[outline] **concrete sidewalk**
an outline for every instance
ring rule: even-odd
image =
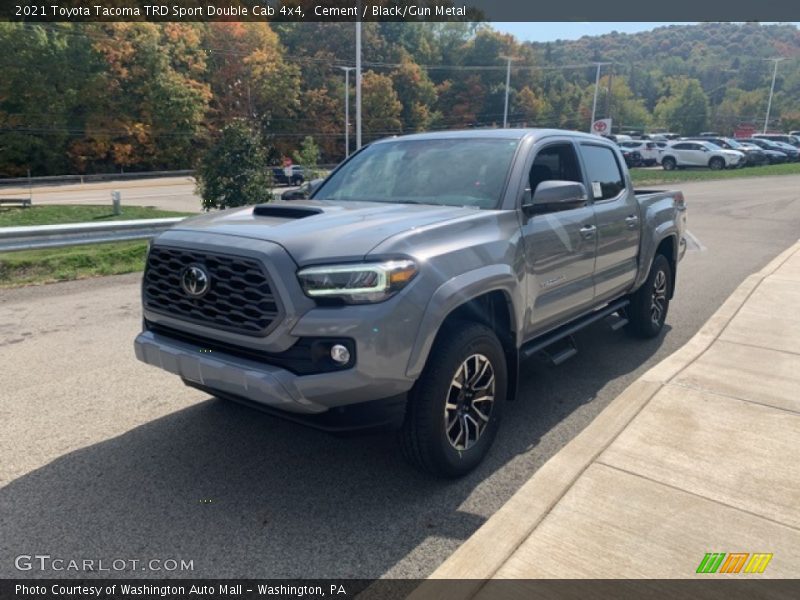
[[[548,462],[512,498],[431,575],[433,579],[476,579],[466,596],[484,596],[481,580],[496,578],[629,578],[752,577],[791,578],[800,575],[800,242],[744,281],[708,322],[683,348],[657,365],[613,401],[593,423]],[[763,574],[702,575],[695,573],[706,552],[774,554]]]

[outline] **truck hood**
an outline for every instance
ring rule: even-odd
[[[478,209],[429,205],[395,204],[376,202],[341,202],[307,200],[286,202],[278,201],[267,204],[226,210],[189,218],[176,225],[173,230],[194,231],[250,238],[277,243],[284,247],[299,265],[364,257],[381,242],[397,234],[448,220],[475,215]]]

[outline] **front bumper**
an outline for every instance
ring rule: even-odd
[[[136,357],[141,361],[178,375],[189,384],[222,396],[229,396],[265,407],[297,415],[313,415],[323,413],[328,410],[401,395],[411,388],[414,382],[406,379],[390,379],[365,372],[358,364],[346,370],[308,375],[297,375],[283,368],[220,352],[216,352],[150,331],[145,331],[138,335],[134,343]]]

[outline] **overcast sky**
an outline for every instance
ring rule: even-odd
[[[559,39],[566,39],[570,40],[577,39],[585,35],[599,35],[616,31],[623,33],[633,33],[650,30],[657,27],[675,24],[690,24],[688,23],[645,22],[625,22],[621,23],[607,22],[496,22],[491,24],[497,30],[513,34],[521,41],[553,41]],[[800,23],[792,23],[799,26]]]

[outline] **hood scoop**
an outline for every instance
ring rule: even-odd
[[[253,212],[253,216],[273,217],[287,219],[299,219],[320,214],[324,211],[320,208],[312,207],[294,206],[275,204],[259,204],[254,207]]]

